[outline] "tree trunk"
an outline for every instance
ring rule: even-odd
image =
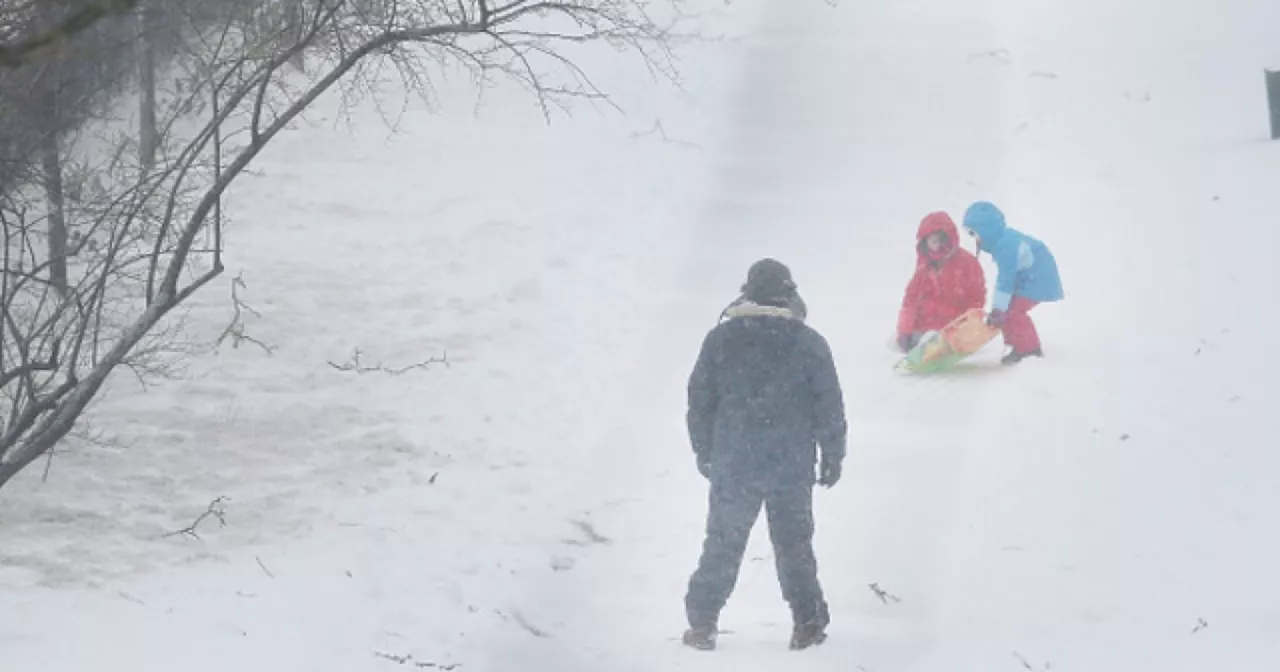
[[[139,7],[138,13],[139,33],[138,46],[139,50],[138,59],[140,88],[139,97],[139,161],[144,170],[150,171],[154,166],[159,145],[159,135],[156,118],[156,58],[154,44],[157,26],[156,15],[149,2],[142,2]]]
[[[67,265],[68,235],[65,218],[63,190],[59,144],[56,132],[44,133],[41,150],[48,209],[49,280],[54,287],[64,299],[68,293],[68,276]]]
[[[68,273],[67,269],[68,235],[66,223],[59,135],[56,92],[50,92],[48,96],[49,108],[40,141],[40,152],[48,212],[48,227],[49,281],[63,299],[68,295]]]
[[[302,39],[306,31],[303,18],[303,14],[298,0],[287,0],[285,15],[288,29],[284,34],[288,37],[286,41],[290,43],[285,46],[295,44]],[[306,72],[306,64],[304,50],[299,49],[290,57],[290,65],[302,72]]]
[[[39,134],[37,151],[39,155],[47,208],[48,278],[51,285],[64,300],[68,295],[67,250],[68,242],[60,146],[60,136],[64,124],[61,103],[61,91],[63,85],[62,61],[56,55],[48,63],[36,85],[35,111],[39,117],[36,121]],[[34,6],[37,12],[36,25],[42,28],[56,24],[56,18],[49,13],[54,9],[47,3],[39,3]]]

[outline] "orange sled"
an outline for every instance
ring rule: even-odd
[[[980,309],[974,308],[961,315],[939,331],[927,332],[910,352],[895,365],[895,369],[901,369],[911,373],[930,373],[945,369],[961,361],[979,350],[992,340],[1001,330],[985,324],[985,313]]]

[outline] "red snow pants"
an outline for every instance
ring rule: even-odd
[[[1039,303],[1020,296],[1014,296],[1011,302],[1002,331],[1003,337],[1006,344],[1012,346],[1013,352],[1023,354],[1040,349],[1041,345],[1036,327],[1027,313]]]

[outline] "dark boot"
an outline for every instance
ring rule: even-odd
[[[713,481],[711,489],[706,538],[697,568],[690,579],[685,601],[687,621],[691,626],[682,639],[686,645],[703,650],[712,650],[715,646],[716,625],[720,614],[735,585],[753,524],[758,516],[764,497],[763,489]]]
[[[820,621],[812,621],[805,623],[795,624],[789,647],[792,650],[801,650],[821,644],[826,641],[827,637],[825,630],[826,626]]]
[[[779,579],[783,595],[791,608],[794,628],[789,648],[796,650],[822,643],[826,637],[825,630],[830,621],[830,616],[817,575],[817,563],[812,543],[814,532],[811,482],[775,486],[771,489],[766,505],[770,534],[774,549]]]
[[[692,627],[685,632],[682,639],[683,644],[692,648],[704,651],[713,651],[716,647],[716,640],[717,630],[716,626],[701,626],[697,627]]]
[[[1012,351],[1004,356],[1001,360],[1002,365],[1011,365],[1016,364],[1028,357],[1043,357],[1043,351],[1039,348],[1023,353]]]

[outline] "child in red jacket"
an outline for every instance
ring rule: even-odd
[[[915,273],[907,286],[898,321],[898,345],[904,352],[912,349],[925,332],[939,330],[968,310],[984,307],[986,290],[983,270],[976,256],[960,247],[956,225],[946,212],[934,212],[923,218],[917,233],[917,263]]]

